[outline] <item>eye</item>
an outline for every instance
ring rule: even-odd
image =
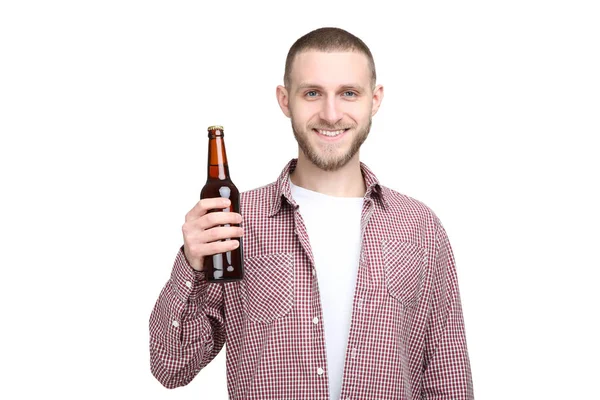
[[[344,96],[345,95],[348,97],[356,97],[356,93],[352,91],[348,91],[344,92]]]
[[[316,97],[317,93],[317,91],[313,90],[306,93],[307,98],[308,97]]]

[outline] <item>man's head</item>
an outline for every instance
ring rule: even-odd
[[[357,37],[341,29],[335,28],[321,28],[307,34],[296,41],[289,51],[287,58],[284,79],[285,86],[277,86],[277,98],[284,114],[291,118],[292,128],[300,149],[306,158],[318,167],[327,171],[333,171],[342,167],[358,154],[358,150],[368,135],[371,125],[371,118],[377,111],[383,97],[383,86],[376,86],[376,73],[372,55],[367,46]]]

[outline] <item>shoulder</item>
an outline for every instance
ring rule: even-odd
[[[272,204],[276,199],[277,187],[276,182],[271,182],[271,183],[252,189],[240,192],[240,206],[242,211],[251,211],[254,213],[268,213]]]
[[[274,193],[276,186],[276,182],[272,182],[262,186],[251,189],[241,192],[240,191],[240,196],[248,200],[254,198],[268,196]]]
[[[385,186],[381,186],[382,192],[387,201],[387,207],[383,213],[387,228],[395,237],[405,237],[418,242],[425,246],[430,242],[435,240],[440,235],[444,235],[445,231],[443,225],[435,211],[423,201],[397,191]]]
[[[387,201],[389,208],[388,212],[393,215],[395,214],[412,216],[416,218],[428,220],[437,220],[437,216],[433,210],[426,204],[423,201],[402,193],[383,185],[380,185],[383,194]]]

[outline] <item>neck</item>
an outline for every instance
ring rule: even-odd
[[[292,183],[303,188],[331,196],[342,197],[363,197],[366,191],[364,180],[360,167],[359,155],[358,151],[355,155],[345,166],[335,171],[325,171],[319,168],[307,159],[300,150],[296,167],[290,175]]]

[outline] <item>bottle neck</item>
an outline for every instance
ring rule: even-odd
[[[209,135],[208,164],[207,174],[208,180],[230,180],[229,172],[226,153],[224,139],[222,136]]]

